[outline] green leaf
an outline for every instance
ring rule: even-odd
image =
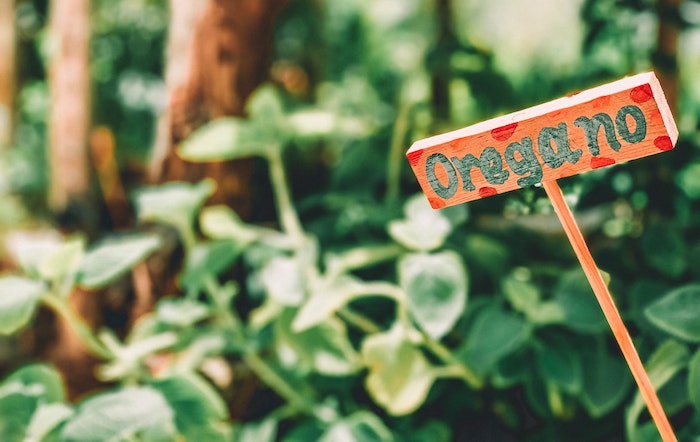
[[[700,199],[700,163],[694,162],[687,165],[676,174],[676,183],[690,199]]]
[[[78,273],[78,281],[81,286],[88,288],[101,288],[115,281],[133,268],[136,264],[145,259],[159,247],[160,243],[158,237],[154,235],[140,234],[136,235],[124,236],[103,241],[87,253],[83,258]]]
[[[469,234],[465,240],[465,255],[470,265],[475,265],[480,271],[484,271],[496,278],[501,279],[504,269],[509,267],[510,253],[508,249],[503,243],[485,235],[475,234]]]
[[[15,276],[5,276],[0,278],[0,335],[8,335],[14,333],[26,325],[32,317],[36,309],[40,296],[45,292],[46,288],[43,283],[29,279]]]
[[[194,245],[190,250],[186,257],[184,269],[180,277],[180,282],[185,290],[189,293],[196,292],[204,289],[207,278],[218,276],[222,272],[230,267],[236,258],[241,254],[242,250],[238,245],[229,240],[216,240],[218,241],[201,242]]]
[[[84,401],[78,408],[76,414],[66,423],[61,432],[60,441],[65,442],[119,441],[131,438],[139,434],[156,434],[161,436],[170,435],[170,441],[174,436],[174,414],[172,409],[168,404],[162,393],[151,387],[127,387],[119,391],[102,393]]]
[[[531,333],[531,326],[518,314],[506,311],[496,306],[487,306],[477,311],[470,329],[465,346],[460,353],[467,364],[480,374],[485,374],[502,358],[516,351],[524,345]]]
[[[354,298],[356,293],[361,292],[363,285],[359,279],[348,275],[342,275],[326,286],[318,288],[301,307],[298,311],[292,323],[292,330],[295,332],[300,332],[321,323],[333,315],[336,311],[344,306]]]
[[[71,407],[62,403],[51,403],[47,404],[40,404],[37,408],[31,419],[27,428],[27,433],[26,440],[31,441],[43,441],[63,423],[71,417],[74,412]]]
[[[288,117],[287,122],[292,133],[295,138],[303,140],[313,140],[332,135],[336,129],[338,124],[337,117],[334,113],[319,109],[305,109],[291,113]]]
[[[605,331],[609,328],[606,320],[591,288],[589,283],[584,274],[579,268],[565,273],[560,280],[555,289],[554,296],[554,301],[559,305],[563,312],[564,316],[563,325],[579,333],[593,334]]]
[[[39,263],[38,268],[40,276],[44,279],[59,285],[61,292],[65,294],[69,293],[75,280],[81,262],[84,255],[85,241],[81,238],[74,238],[63,243],[56,249],[47,254]]]
[[[691,402],[695,408],[696,412],[700,413],[700,350],[698,350],[691,359],[689,365],[688,386],[688,390]]]
[[[301,264],[296,257],[276,256],[265,265],[260,272],[261,281],[269,297],[280,304],[287,306],[297,306],[301,304],[306,296],[306,286],[303,277],[303,269]]]
[[[190,326],[208,317],[210,313],[209,307],[204,303],[186,298],[167,298],[159,301],[156,308],[156,317],[161,323],[183,327]]]
[[[313,370],[315,372],[331,376],[342,376],[357,372],[361,365],[360,357],[355,350],[349,340],[345,323],[332,316],[322,323],[301,332],[294,332],[290,329],[294,314],[293,310],[288,310],[279,316],[275,324],[275,334],[279,352],[282,360],[287,355],[291,358],[293,353],[294,359],[288,360],[287,364],[302,372]]]
[[[197,215],[207,199],[214,192],[216,185],[212,179],[205,179],[195,184],[180,182],[172,182],[157,186],[151,186],[140,189],[136,192],[134,197],[136,211],[139,221],[147,221],[163,223],[173,226],[178,229],[181,235],[192,235],[191,230]]]
[[[570,351],[568,347],[562,346],[549,342],[545,342],[541,347],[536,348],[535,357],[536,365],[541,376],[547,383],[554,383],[557,387],[563,391],[573,395],[577,394],[581,389],[583,380],[583,376],[581,362],[574,352]]]
[[[236,427],[238,431],[235,438],[236,442],[274,442],[276,439],[279,420],[273,417],[268,417],[258,422],[252,422]]]
[[[284,116],[284,112],[282,98],[275,86],[269,83],[260,86],[254,91],[248,99],[246,105],[246,111],[250,117],[254,120],[263,122],[268,125],[280,124],[278,123]]]
[[[650,266],[665,275],[673,277],[678,277],[685,271],[687,264],[686,254],[687,250],[685,242],[678,229],[670,225],[655,224],[646,229],[641,239],[641,247],[645,257]]]
[[[646,318],[653,324],[660,329],[678,338],[691,342],[700,342],[700,284],[693,284],[681,287],[671,291],[647,307],[644,311]]]
[[[368,336],[363,342],[361,352],[364,360],[369,370],[365,384],[367,390],[375,401],[393,415],[404,415],[414,412],[423,404],[436,377],[436,372],[420,351],[411,344],[407,339],[405,330],[397,323],[389,331]]]
[[[259,236],[255,231],[242,221],[234,211],[227,206],[220,205],[218,206],[205,207],[202,211],[200,217],[200,227],[203,233],[210,238],[217,239],[229,239],[234,240],[239,247],[244,248],[248,245],[257,240]]]
[[[449,221],[442,213],[431,208],[424,195],[419,194],[412,197],[405,203],[404,210],[406,215],[406,219],[393,221],[389,223],[388,230],[391,237],[400,244],[410,249],[418,251],[429,251],[440,248],[451,231],[452,227]]]
[[[26,386],[32,386],[35,393],[39,395],[43,401],[48,403],[61,402],[65,401],[65,395],[63,381],[60,374],[52,367],[48,365],[38,363],[25,366],[19,369],[6,378],[5,382],[9,383],[17,381]]]
[[[162,393],[175,415],[175,423],[179,432],[188,440],[195,440],[196,436],[201,437],[206,433],[208,441],[226,441],[224,421],[228,416],[226,405],[218,392],[198,375],[193,373],[185,373],[154,382],[152,386]]]
[[[658,346],[645,365],[645,369],[654,388],[658,391],[676,375],[676,374],[687,366],[690,358],[689,352],[686,346],[674,340],[669,340]],[[645,436],[653,433],[649,432],[648,425],[637,425],[639,417],[645,408],[645,401],[638,390],[632,402],[627,409],[625,419],[625,426],[628,438],[633,441],[644,440],[649,440]],[[655,433],[658,437],[658,432]]]
[[[393,442],[394,439],[390,431],[377,415],[366,411],[358,411],[347,417],[334,423],[319,440],[321,442]]]
[[[631,385],[631,377],[628,367],[622,359],[611,356],[602,344],[593,349],[582,348],[583,376],[583,387],[581,393],[581,402],[592,418],[602,417],[612,411],[625,399]]]
[[[468,279],[466,269],[459,255],[453,252],[444,252],[436,254],[428,254],[418,253],[405,256],[398,262],[398,268],[400,285],[406,293],[410,313],[423,330],[434,339],[439,339],[451,330],[464,311],[467,301],[467,289]]]
[[[178,146],[178,155],[188,161],[196,162],[221,161],[254,156],[263,154],[269,140],[256,124],[248,120],[236,117],[226,117],[213,120],[197,129]]]

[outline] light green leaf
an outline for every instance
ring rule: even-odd
[[[222,272],[230,267],[236,258],[241,254],[242,250],[237,244],[229,240],[215,240],[217,241],[201,242],[194,245],[190,250],[185,259],[184,269],[179,278],[180,282],[187,293],[191,293],[204,289],[207,278],[218,276]]]
[[[312,371],[331,376],[342,376],[357,372],[361,364],[360,358],[349,340],[345,323],[332,316],[322,323],[301,332],[294,332],[290,329],[294,311],[288,310],[278,317],[275,326],[275,334],[281,359],[301,372]],[[285,356],[293,358],[286,361]]]
[[[268,83],[260,86],[254,91],[248,99],[246,105],[246,111],[254,121],[261,121],[267,124],[274,124],[284,117],[284,113],[282,99],[277,89],[272,84]]]
[[[412,197],[407,201],[404,207],[406,218],[402,220],[396,220],[389,223],[388,230],[391,237],[400,244],[410,249],[418,251],[430,251],[438,248],[442,245],[452,229],[450,222],[442,213],[431,208],[424,195],[420,194]]]
[[[258,422],[252,422],[237,427],[235,442],[275,442],[277,435],[277,431],[279,420],[273,417],[268,417]]]
[[[423,330],[434,339],[439,339],[451,330],[464,311],[467,300],[467,289],[468,279],[466,269],[460,257],[456,253],[448,251],[436,254],[428,254],[418,253],[405,256],[398,262],[398,269],[400,285],[406,293],[410,313]]]
[[[537,307],[540,302],[541,294],[539,288],[530,282],[522,280],[513,275],[510,275],[503,280],[503,292],[514,309],[526,314]]]
[[[691,402],[699,414],[700,412],[700,350],[698,350],[691,359],[689,365],[688,386],[688,390]]]
[[[316,139],[327,136],[332,135],[336,129],[337,125],[337,116],[331,112],[319,109],[304,109],[293,113],[288,116],[287,122],[291,130],[294,137],[301,139]]]
[[[520,315],[506,311],[494,305],[485,307],[477,311],[467,337],[466,344],[460,352],[466,363],[478,373],[485,374],[502,358],[516,351],[524,345],[531,333],[531,327]]]
[[[256,231],[242,221],[234,211],[227,206],[220,205],[216,206],[206,207],[202,210],[200,217],[200,227],[203,233],[210,238],[217,239],[230,239],[235,241],[239,247],[243,248],[257,240],[259,236]]]
[[[40,296],[45,292],[46,288],[43,283],[29,279],[16,276],[5,276],[0,278],[0,334],[8,335],[14,333],[26,325],[32,317],[36,309]]]
[[[297,306],[301,304],[305,297],[306,289],[303,277],[303,270],[301,264],[297,258],[284,256],[276,256],[269,261],[262,269],[260,273],[261,281],[266,291],[268,296],[280,304],[288,306]]]
[[[49,403],[65,401],[65,395],[63,382],[60,374],[52,367],[48,365],[38,363],[25,366],[19,369],[6,378],[5,382],[10,383],[17,381],[26,386],[32,386],[33,390],[43,401]]]
[[[151,186],[140,189],[134,194],[135,206],[139,221],[147,221],[158,222],[174,226],[184,235],[188,234],[191,229],[197,215],[207,199],[214,192],[216,184],[212,179],[205,179],[195,184],[180,182],[172,182],[157,186]]]
[[[236,117],[226,117],[216,119],[197,129],[178,146],[178,155],[188,161],[196,162],[221,161],[261,155],[269,142],[258,126],[249,120]]]
[[[167,298],[159,301],[156,308],[156,317],[161,323],[184,327],[190,326],[200,321],[209,316],[210,312],[208,305],[198,301],[185,298]]]
[[[644,311],[646,318],[653,324],[660,329],[678,338],[691,342],[700,342],[700,284],[693,284],[681,287],[671,291],[647,307]]]
[[[366,411],[358,411],[347,417],[334,423],[319,440],[321,442],[392,442],[394,439],[390,431],[377,415]]]
[[[207,440],[216,441],[226,441],[224,422],[228,414],[225,403],[218,392],[198,375],[193,373],[185,373],[154,382],[152,386],[162,393],[175,414],[175,423],[179,432],[188,440],[194,440],[194,436],[202,436],[205,431],[208,435]]]
[[[567,272],[562,276],[554,291],[554,301],[559,305],[563,312],[564,316],[563,325],[571,329],[580,333],[593,334],[605,331],[609,328],[606,320],[591,288],[589,283],[584,274],[579,268],[574,270]]]
[[[397,323],[389,331],[368,336],[363,342],[361,352],[364,360],[369,370],[365,384],[367,390],[375,401],[393,415],[404,415],[414,412],[423,404],[436,377],[436,370],[426,359],[423,354],[408,341],[404,330],[401,325]]]
[[[78,408],[76,414],[66,423],[61,432],[60,441],[65,442],[90,442],[94,441],[115,442],[134,437],[138,434],[149,433],[164,435],[170,434],[170,440],[174,439],[174,413],[161,392],[151,387],[128,387],[115,392],[102,393],[84,401]]]
[[[73,238],[61,244],[57,249],[50,252],[39,262],[38,269],[40,276],[44,279],[60,285],[61,291],[67,294],[72,287],[75,277],[84,254],[85,242],[83,238]]]
[[[626,398],[632,379],[628,367],[622,359],[613,357],[608,353],[604,346],[600,345],[593,349],[582,348],[582,356],[583,368],[583,387],[581,393],[581,402],[592,418],[602,417],[616,408]]]
[[[154,235],[139,234],[137,235],[124,236],[103,241],[87,253],[83,258],[78,273],[78,283],[82,286],[88,288],[101,288],[115,281],[141,261],[145,259],[159,247],[160,243],[158,237]]]
[[[62,403],[51,403],[47,404],[40,404],[35,411],[27,428],[26,441],[42,441],[49,436],[49,434],[56,430],[58,426],[71,417],[74,412],[71,407]]]

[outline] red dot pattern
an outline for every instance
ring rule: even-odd
[[[433,209],[440,209],[446,206],[446,204],[444,200],[436,198],[430,197],[432,198],[428,198],[430,204]]]
[[[479,194],[481,198],[483,198],[495,195],[498,193],[496,189],[492,187],[481,187],[479,190]]]
[[[408,153],[407,156],[408,160],[411,165],[412,166],[416,166],[418,163],[423,153],[422,149],[418,151],[416,151]]]
[[[654,141],[654,145],[659,149],[663,151],[668,151],[672,149],[674,147],[670,137],[666,136],[659,136],[661,137],[657,137]]]
[[[616,163],[617,162],[613,159],[604,157],[592,157],[590,161],[590,165],[592,169],[596,169],[608,166]]]
[[[512,136],[516,129],[518,125],[517,121],[516,123],[512,123],[492,130],[491,135],[495,140],[500,141],[506,141]]]
[[[633,88],[630,92],[630,97],[634,102],[638,103],[642,103],[647,101],[652,98],[652,92],[651,88],[648,84],[644,84]]]

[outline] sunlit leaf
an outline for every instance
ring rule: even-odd
[[[150,434],[157,435],[162,439],[169,435],[172,439],[175,430],[173,410],[167,402],[162,393],[151,387],[128,387],[118,391],[98,394],[82,402],[74,415],[62,429],[60,439],[67,442],[96,441],[117,441],[127,439],[139,434]]]
[[[50,403],[48,404],[40,404],[34,413],[27,427],[27,440],[32,441],[38,441],[47,440],[48,436],[57,429],[60,425],[71,417],[74,412],[71,407],[62,403]]]
[[[159,321],[163,323],[183,327],[190,326],[210,315],[209,307],[205,304],[201,302],[185,298],[168,298],[159,301],[156,308],[156,316]]]
[[[700,342],[700,285],[695,284],[681,287],[671,291],[647,307],[644,312],[647,319],[658,328],[676,337],[692,342]]]
[[[388,230],[393,239],[402,245],[410,249],[420,251],[428,251],[436,249],[442,245],[452,229],[450,222],[440,211],[433,210],[428,203],[425,197],[421,194],[413,197],[408,200],[404,208],[406,218],[401,220],[396,220],[389,223]]]
[[[178,146],[178,155],[186,160],[196,162],[221,161],[260,155],[264,152],[266,141],[263,137],[264,133],[251,121],[236,117],[226,117],[213,120],[196,130]]]
[[[414,412],[423,404],[436,377],[435,370],[417,348],[407,340],[404,329],[399,325],[395,325],[391,330],[366,337],[362,345],[362,356],[369,370],[366,380],[366,388],[375,401],[393,415],[404,415]]]
[[[45,292],[46,288],[43,283],[29,279],[16,276],[5,276],[0,278],[0,335],[5,334],[12,334],[26,325],[32,317],[36,309],[39,298]]]
[[[269,416],[261,421],[248,423],[236,427],[236,442],[274,442],[276,439],[279,420],[273,416]]]
[[[407,296],[409,310],[416,321],[431,337],[438,339],[445,335],[454,325],[463,313],[467,300],[467,287],[468,281],[466,269],[460,257],[452,252],[444,252],[436,254],[415,254],[407,255],[399,261],[398,267],[400,284]]]
[[[153,221],[172,225],[179,229],[186,228],[191,228],[197,214],[207,199],[215,190],[215,182],[210,179],[205,179],[195,184],[180,182],[172,182],[157,186],[152,186],[140,189],[135,194],[135,200],[136,212],[140,221]]]
[[[371,413],[366,411],[358,411],[347,417],[334,423],[319,440],[321,442],[393,442],[394,439],[390,431],[377,415]]]
[[[160,242],[157,236],[144,234],[138,234],[113,238],[103,241],[84,255],[78,273],[78,283],[82,286],[88,288],[98,288],[103,287],[113,282],[129,271],[137,264],[145,259],[159,247]]]
[[[277,256],[268,262],[263,268],[260,273],[260,278],[268,296],[280,304],[290,306],[299,306],[305,297],[305,292],[306,288],[303,278],[303,270],[298,259],[293,257]]]
[[[193,246],[186,257],[184,269],[180,276],[180,282],[185,290],[189,292],[199,290],[205,287],[207,278],[215,277],[225,270],[229,268],[242,251],[240,247],[232,241],[228,240],[216,240],[218,241],[200,242]]]
[[[230,239],[235,241],[240,247],[244,247],[254,241],[258,238],[258,234],[247,226],[232,209],[227,206],[220,205],[203,208],[200,218],[200,227],[203,233],[209,237],[215,239]]]

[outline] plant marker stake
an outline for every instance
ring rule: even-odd
[[[676,437],[617,309],[558,185],[557,179],[670,150],[674,147],[678,137],[678,131],[658,80],[652,71],[630,77],[527,109],[482,122],[468,127],[415,142],[405,154],[431,206],[437,209],[541,183],[550,200],[608,322],[664,442],[677,442]]]
[[[607,321],[637,384],[643,398],[664,442],[673,442],[677,441],[671,426],[631,339],[629,332],[624,324],[612,297],[595,263],[588,247],[557,182],[553,180],[544,182],[542,184],[550,200],[599,303]]]

